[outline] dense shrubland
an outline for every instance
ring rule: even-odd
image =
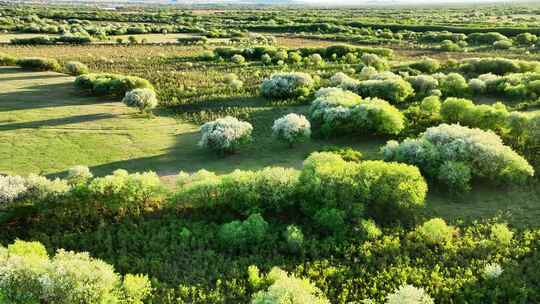
[[[540,233],[536,228],[514,229],[498,219],[480,223],[432,218],[431,212],[446,207],[437,188],[427,196],[429,182],[430,189],[440,185],[457,193],[483,186],[518,185],[525,192],[537,186],[531,177],[540,164],[540,117],[524,110],[535,109],[540,91],[538,62],[525,60],[537,55],[538,9],[482,8],[477,15],[456,8],[451,14],[429,9],[406,10],[306,10],[300,15],[296,10],[223,10],[207,14],[169,8],[156,12],[141,8],[112,11],[60,8],[24,10],[8,6],[0,18],[0,28],[15,32],[58,34],[58,38],[21,40],[17,43],[75,44],[88,39],[102,43],[116,35],[132,35],[99,50],[113,49],[114,55],[88,56],[82,47],[72,56],[60,56],[57,65],[40,50],[36,63],[26,63],[27,68],[67,72],[78,77],[75,85],[94,95],[111,95],[144,112],[158,105],[171,108],[180,118],[202,125],[200,146],[221,154],[242,151],[244,143],[250,153],[265,135],[293,146],[314,134],[314,140],[289,151],[274,142],[260,148],[310,154],[301,168],[261,167],[246,162],[244,170],[217,169],[221,174],[203,170],[178,174],[176,188],[164,186],[156,173],[129,173],[123,169],[96,178],[86,166],[69,168],[65,179],[39,176],[0,176],[0,238],[4,246],[18,239],[42,241],[50,254],[60,248],[86,252],[115,266],[119,273],[142,273],[146,276],[120,275],[107,271],[114,282],[107,290],[117,303],[139,303],[147,295],[146,303],[273,303],[281,301],[319,303],[538,303]],[[343,148],[342,142],[353,145],[380,139],[394,139],[383,148],[384,162],[376,152]],[[191,33],[152,50],[145,39],[150,32],[166,39],[170,33]],[[97,261],[85,255],[69,252],[70,274]],[[0,287],[0,301],[12,301],[12,297],[31,294],[15,281],[18,289]],[[63,287],[43,301],[73,302],[74,290]],[[328,45],[324,41],[305,48],[308,38],[375,46]],[[58,254],[42,259],[47,270],[55,273]],[[17,65],[17,58],[0,53],[0,65]],[[21,251],[46,251],[38,244],[27,250],[11,245],[18,253],[7,258],[19,258]],[[269,30],[277,35],[252,37],[248,30]],[[408,51],[433,56],[410,61]],[[5,46],[10,54],[29,47]],[[235,163],[243,158],[242,152],[225,161]],[[201,156],[214,162],[222,159],[201,152]],[[7,251],[3,246],[0,250],[0,268]],[[41,272],[24,264],[18,270]],[[494,55],[507,54],[519,59],[503,59]],[[441,54],[438,49],[463,53]],[[290,159],[279,159],[278,164],[290,163]],[[481,59],[439,59],[473,57]]]
[[[509,147],[504,145],[501,139],[491,131],[484,131],[456,125],[441,124],[437,127],[428,128],[418,139],[407,139],[400,143],[393,141],[388,142],[386,146],[381,149],[386,160],[397,161],[417,165],[426,175],[441,182],[454,191],[460,191],[469,190],[471,178],[479,178],[489,180],[501,184],[522,184],[530,177],[534,175],[534,171],[527,161]]]

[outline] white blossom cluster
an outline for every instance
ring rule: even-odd
[[[412,86],[414,90],[417,94],[428,95],[434,90],[438,89],[439,83],[437,79],[430,75],[417,75],[419,76],[415,76],[407,77],[406,79]]]
[[[282,99],[293,98],[308,95],[314,84],[313,78],[308,73],[295,72],[293,73],[278,73],[271,75],[271,77],[263,81],[260,88],[262,96],[269,98]]]
[[[342,72],[338,72],[330,78],[330,83],[332,86],[341,88],[345,90],[354,90],[354,88],[358,85],[359,81],[353,78]]]
[[[293,143],[303,141],[301,140],[308,139],[311,135],[311,127],[310,123],[305,116],[296,114],[294,113],[290,113],[274,121],[274,123],[272,127],[273,135],[277,138],[286,142],[292,145]]]
[[[382,150],[385,159],[417,165],[429,175],[436,177],[443,173],[438,170],[445,161],[459,162],[469,166],[471,171],[475,176],[508,183],[519,183],[534,175],[534,171],[531,165],[522,157],[509,147],[504,145],[500,137],[491,131],[484,131],[480,129],[473,129],[458,125],[442,124],[436,127],[429,128],[417,139],[407,139],[401,143],[390,141]]]
[[[388,296],[387,299],[386,304],[434,304],[433,299],[427,294],[423,288],[418,288],[411,285],[402,285],[393,293]]]
[[[483,270],[483,275],[488,279],[495,279],[499,277],[503,272],[503,270],[501,266],[499,264],[495,263],[489,263],[491,264],[486,264]]]
[[[4,205],[12,202],[16,200],[22,196],[27,190],[26,183],[24,178],[19,176],[0,176],[0,205]]]
[[[228,115],[227,117],[218,119],[217,120],[205,123],[201,128],[202,137],[199,143],[199,146],[213,150],[223,152],[234,152],[238,146],[249,141],[251,139],[251,135],[253,128],[251,124],[247,122],[241,121]]]
[[[79,184],[87,181],[91,179],[92,179],[93,175],[90,170],[87,166],[80,165],[76,165],[78,166],[71,167],[68,171],[67,179],[70,184]]]
[[[138,108],[142,112],[147,112],[154,108],[158,105],[158,101],[154,90],[146,88],[138,88],[127,92],[125,96],[122,101],[125,104],[130,107],[134,107]]]

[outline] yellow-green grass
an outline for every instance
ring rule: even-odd
[[[73,165],[82,164],[90,166],[97,174],[105,174],[119,168],[135,171],[153,170],[162,175],[174,175],[180,170],[195,171],[203,168],[223,173],[238,169],[257,169],[272,165],[299,167],[308,153],[329,144],[351,144],[350,140],[318,141],[302,144],[291,150],[284,144],[275,141],[271,136],[271,125],[273,120],[286,113],[304,111],[306,107],[283,107],[275,108],[254,105],[252,118],[261,124],[255,125],[254,142],[240,150],[237,154],[226,157],[221,157],[201,149],[196,145],[200,137],[198,125],[181,121],[168,113],[160,113],[151,119],[138,115],[136,111],[125,106],[116,100],[84,96],[72,86],[73,77],[51,72],[22,72],[15,68],[0,68],[0,75],[0,169],[0,173],[17,174],[41,173],[46,174],[60,174]],[[352,146],[363,151],[367,156],[376,157],[379,146],[383,143],[383,139],[359,141]]]

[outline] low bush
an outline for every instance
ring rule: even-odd
[[[443,121],[447,123],[458,123],[462,125],[487,130],[492,130],[501,133],[503,128],[505,128],[509,113],[505,105],[501,103],[496,103],[492,105],[475,105],[471,100],[456,98],[447,98],[442,104],[440,113]]]
[[[127,76],[123,75],[102,73],[103,74],[84,74],[79,76],[75,79],[74,84],[78,89],[90,92],[93,95],[101,96],[105,95],[121,96],[125,96],[127,92],[137,89],[153,89],[153,87],[148,80],[133,76]]]
[[[304,163],[304,167],[300,176],[300,186],[305,199],[302,203],[303,211],[313,216],[324,208],[337,209],[345,212],[348,218],[355,217],[361,217],[364,212],[381,223],[390,223],[400,221],[406,223],[412,221],[417,210],[423,206],[427,190],[427,186],[418,169],[412,166],[395,163],[387,163],[380,161],[365,161],[358,163],[346,162],[339,155],[323,152],[321,153],[313,153]]]
[[[375,98],[362,100],[361,97],[353,93],[337,88],[326,88],[318,91],[315,95],[317,97],[312,103],[310,110],[310,117],[316,126],[320,127],[323,134],[327,136],[334,134],[359,133],[398,134],[404,127],[404,116],[398,109],[383,100]]]
[[[85,184],[93,178],[93,175],[88,167],[82,165],[79,165],[69,168],[66,180],[71,185],[76,185]]]
[[[423,223],[423,224],[416,228],[416,232],[420,238],[424,241],[429,244],[436,245],[444,245],[450,243],[456,231],[454,227],[448,225],[443,219],[439,218],[435,218],[430,220]]]
[[[77,76],[84,74],[88,74],[89,73],[89,69],[87,66],[80,62],[76,61],[70,61],[65,64],[65,69],[68,75]]]
[[[52,258],[48,257],[45,247],[37,242],[17,241],[6,248],[0,247],[0,258],[0,293],[4,301],[15,304],[38,303],[49,303],[66,304],[77,303],[92,304],[109,302],[131,304],[139,304],[151,295],[152,288],[150,281],[147,276],[135,275],[128,274],[123,278],[115,272],[112,266],[100,260],[92,258],[86,253],[77,253],[60,249]]]
[[[155,91],[153,89],[143,88],[138,88],[140,89],[135,89],[128,92],[126,94],[122,101],[125,104],[130,107],[134,107],[138,109],[142,113],[148,113],[158,105],[158,102]]]
[[[314,80],[309,74],[303,73],[278,73],[271,76],[271,77],[263,81],[260,88],[262,96],[273,99],[285,99],[302,97],[310,94],[315,84]]]
[[[465,184],[468,180],[457,181],[456,176],[468,177],[464,170],[460,170],[461,174],[450,177],[447,175],[456,173],[447,171],[449,167],[458,168],[456,163],[446,163],[450,162],[459,162],[460,167],[467,166],[473,178],[482,178],[502,184],[521,184],[534,174],[534,170],[525,159],[515,152],[509,147],[504,145],[501,139],[493,132],[456,125],[442,124],[438,126],[430,128],[417,139],[407,139],[400,144],[391,140],[382,150],[385,160],[397,161],[417,165],[427,175],[442,182],[450,182],[449,187]]]
[[[202,137],[198,144],[202,147],[215,151],[222,154],[225,153],[235,153],[239,147],[251,141],[251,135],[253,128],[250,123],[242,121],[228,115],[227,117],[218,119],[214,121],[205,123],[201,128]]]
[[[295,144],[309,139],[311,135],[311,126],[309,121],[304,117],[306,116],[290,113],[274,121],[272,128],[273,136],[282,141],[286,142],[291,147]]]
[[[472,44],[492,44],[496,42],[497,41],[504,40],[508,40],[508,37],[499,33],[500,32],[486,32],[484,33],[472,33],[467,36],[467,41]]]
[[[441,67],[441,66],[438,60],[427,57],[426,57],[419,60],[409,63],[408,66],[413,69],[417,70],[423,73],[431,74],[437,72]]]
[[[22,68],[27,70],[38,71],[58,71],[61,69],[60,65],[57,60],[53,59],[36,57],[26,57],[24,58],[20,58],[16,60],[16,64]]]
[[[461,51],[461,47],[456,43],[450,40],[445,40],[440,43],[439,50],[447,52],[456,52]]]
[[[0,53],[0,66],[12,66],[16,65],[17,60],[16,57],[4,53]]]
[[[404,102],[408,97],[414,94],[414,90],[411,84],[399,77],[387,79],[376,79],[361,81],[356,87],[354,91],[363,97],[374,97],[389,101],[391,103],[396,104]]]
[[[268,231],[269,225],[260,214],[253,214],[243,221],[235,221],[222,225],[217,236],[220,243],[223,248],[233,249],[245,249],[251,246],[256,246],[263,241]]]
[[[416,76],[407,77],[406,79],[412,86],[416,94],[416,97],[428,96],[432,94],[433,90],[438,89],[439,83],[437,79],[429,75],[420,75]]]
[[[498,75],[504,75],[512,73],[540,72],[540,63],[533,61],[515,60],[503,58],[471,58],[469,59],[465,59],[459,63],[459,70],[464,73],[475,76],[490,73]]]
[[[439,88],[444,96],[463,96],[468,94],[469,90],[468,84],[465,78],[461,75],[457,73],[450,73],[446,75],[435,75],[435,76],[439,82]]]
[[[267,290],[257,292],[253,296],[251,302],[253,304],[274,304],[285,303],[298,304],[302,303],[319,304],[330,304],[330,302],[318,288],[308,280],[295,277],[278,268],[273,268],[267,275],[264,280],[270,285]]]
[[[512,41],[510,40],[500,40],[493,43],[493,48],[495,49],[502,50],[506,50],[510,49],[513,45]]]
[[[426,293],[424,289],[415,287],[411,285],[402,285],[396,290],[391,294],[387,296],[387,300],[384,304],[433,304],[435,303],[431,297]]]

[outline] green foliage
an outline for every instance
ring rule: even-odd
[[[235,221],[222,225],[217,236],[222,247],[226,249],[244,249],[250,246],[256,246],[263,241],[268,231],[269,225],[260,214],[253,214],[243,221]]]
[[[399,78],[394,78],[378,80],[368,80],[360,82],[355,89],[358,94],[363,97],[375,97],[383,99],[388,101],[393,104],[397,104],[402,103],[410,96],[414,93],[413,87],[406,81],[398,77]]]
[[[437,127],[430,128],[417,139],[407,139],[400,144],[391,140],[382,150],[385,159],[417,165],[427,175],[433,178],[440,178],[449,185],[458,186],[462,189],[470,173],[473,177],[482,178],[504,184],[521,184],[534,174],[534,170],[526,160],[509,147],[504,145],[500,137],[490,131],[484,131],[456,125],[441,124]],[[443,171],[447,168],[453,168],[458,170],[455,174]],[[463,167],[469,167],[469,171]]]
[[[301,251],[303,249],[304,241],[304,235],[302,231],[298,226],[294,225],[289,225],[284,232],[284,237],[286,241],[288,249],[293,253],[297,253]]]
[[[509,113],[505,105],[501,103],[496,103],[493,105],[476,105],[471,101],[466,99],[452,98],[447,98],[442,105],[440,113],[443,121],[449,123],[458,123],[466,126],[479,128],[485,130],[501,131],[505,127],[509,114]]]
[[[90,304],[101,303],[111,303],[142,304],[144,299],[150,295],[151,287],[149,279],[145,276],[126,275],[122,281],[112,266],[100,260],[91,258],[87,253],[75,253],[62,250],[58,250],[55,256],[49,259],[43,246],[38,242],[28,242],[18,241],[8,247],[8,255],[0,255],[0,291],[4,299],[13,304],[39,303],[42,301],[61,304],[76,303]]]
[[[65,69],[68,74],[74,76],[78,76],[80,75],[89,73],[89,69],[87,66],[80,62],[76,61],[70,61],[65,64]]]
[[[422,238],[425,242],[429,244],[440,245],[444,245],[450,243],[456,231],[454,227],[447,225],[443,219],[438,218],[434,218],[422,224],[421,226],[417,227],[416,232],[420,238]]]
[[[0,53],[0,66],[12,66],[16,65],[17,61],[16,57],[4,53]]]
[[[398,109],[383,100],[375,98],[362,100],[358,95],[338,88],[326,88],[317,91],[316,98],[312,103],[310,110],[310,117],[316,126],[319,126],[324,135],[338,134],[357,133],[361,132],[366,133],[370,132],[380,134],[398,134],[404,127],[404,116]]]
[[[323,208],[314,213],[313,220],[318,227],[325,233],[336,233],[344,230],[346,225],[345,220],[345,212],[334,208]]]
[[[303,210],[308,214],[314,215],[323,208],[343,210],[348,218],[362,216],[363,211],[382,223],[389,223],[398,221],[407,222],[413,219],[416,211],[423,206],[425,195],[427,191],[427,185],[416,167],[395,163],[387,163],[380,161],[366,161],[359,163],[346,162],[338,155],[326,152],[314,153],[305,161],[300,178],[301,187],[306,199],[302,204]]]
[[[102,73],[100,74],[85,74],[78,76],[75,80],[74,84],[78,89],[89,92],[93,95],[101,96],[103,95],[124,96],[126,93],[135,89],[153,89],[153,86],[145,79],[133,76],[127,76],[115,74]]]
[[[315,84],[314,80],[309,74],[296,72],[298,73],[280,73],[274,74],[269,78],[264,80],[261,85],[260,90],[263,97],[274,99],[285,99],[303,97],[309,95]]]
[[[20,58],[16,60],[16,64],[22,68],[27,70],[38,71],[58,71],[61,69],[60,65],[57,60],[48,58],[32,57],[26,57],[24,58]]]

